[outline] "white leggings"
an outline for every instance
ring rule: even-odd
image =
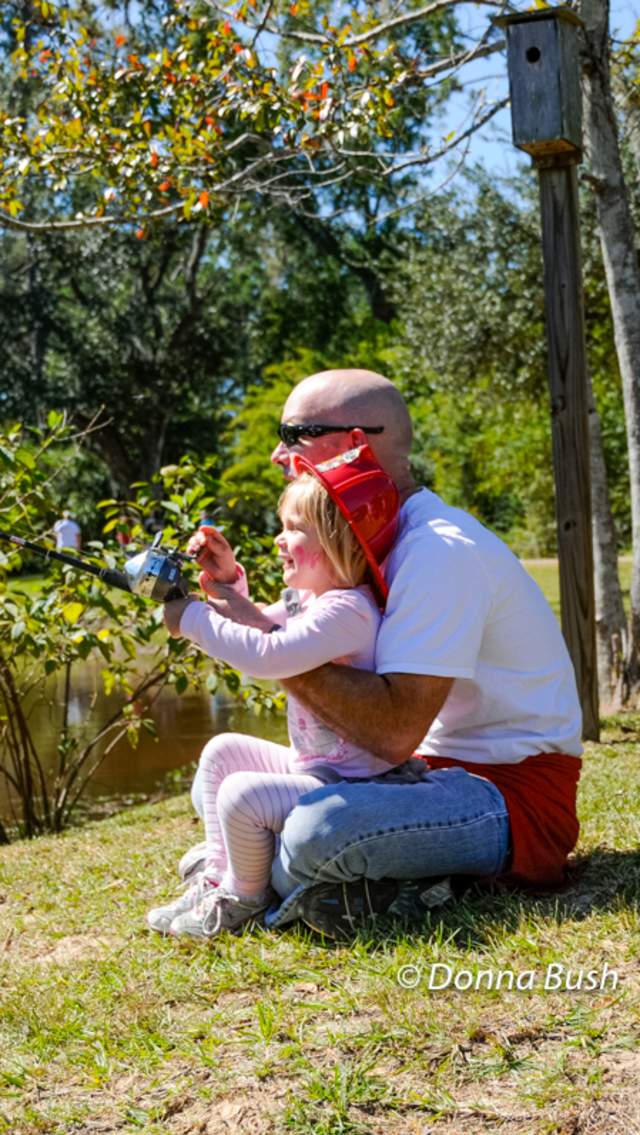
[[[281,832],[285,820],[302,796],[325,783],[313,775],[289,771],[293,755],[292,750],[284,746],[248,735],[227,733],[211,738],[202,752],[199,771],[202,790],[207,856],[206,872],[208,877],[220,882],[233,893],[245,897],[261,896],[269,885],[275,844],[275,834]]]

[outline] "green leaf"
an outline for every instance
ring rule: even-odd
[[[33,470],[36,466],[36,462],[32,453],[28,450],[22,447],[16,451],[15,457],[18,462],[27,468]]]
[[[181,506],[174,502],[165,500],[161,502],[163,507],[168,511],[181,516],[182,510]]]
[[[76,602],[71,602],[62,607],[62,612],[63,616],[69,624],[75,624],[82,614],[85,609],[83,604]]]

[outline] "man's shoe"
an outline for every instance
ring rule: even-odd
[[[394,917],[407,920],[419,920],[428,910],[440,905],[452,898],[453,894],[448,877],[440,877],[409,881],[388,879],[372,880],[365,878],[350,883],[320,884],[307,889],[298,900],[299,917],[310,927],[330,938],[341,939],[353,937],[359,929],[372,926],[381,918]]]

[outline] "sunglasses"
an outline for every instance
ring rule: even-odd
[[[277,430],[280,440],[288,447],[295,445],[302,436],[314,438],[335,432],[350,432],[355,429],[361,429],[364,433],[379,434],[384,431],[384,427],[365,427],[352,425],[346,426],[311,424],[280,423]]]

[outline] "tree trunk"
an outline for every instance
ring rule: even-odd
[[[621,159],[610,76],[608,30],[609,14],[608,0],[581,0],[581,15],[585,25],[583,64],[583,79],[585,142],[590,165],[591,182],[595,188],[599,231],[612,313],[616,348],[623,387],[629,466],[633,553],[631,592],[631,611],[626,660],[631,692],[636,696],[640,684],[639,659],[640,637],[640,278],[635,251],[635,236]]]
[[[604,456],[599,415],[594,401],[590,373],[588,373],[589,423],[590,444],[595,596],[598,678],[601,712],[620,708],[628,693],[625,660],[628,633],[618,569],[616,532],[610,502],[607,473]]]
[[[625,136],[638,171],[640,174],[640,93],[637,88],[637,83],[632,82],[627,74],[620,69],[613,75],[613,89],[615,100],[623,117],[623,127]]]

